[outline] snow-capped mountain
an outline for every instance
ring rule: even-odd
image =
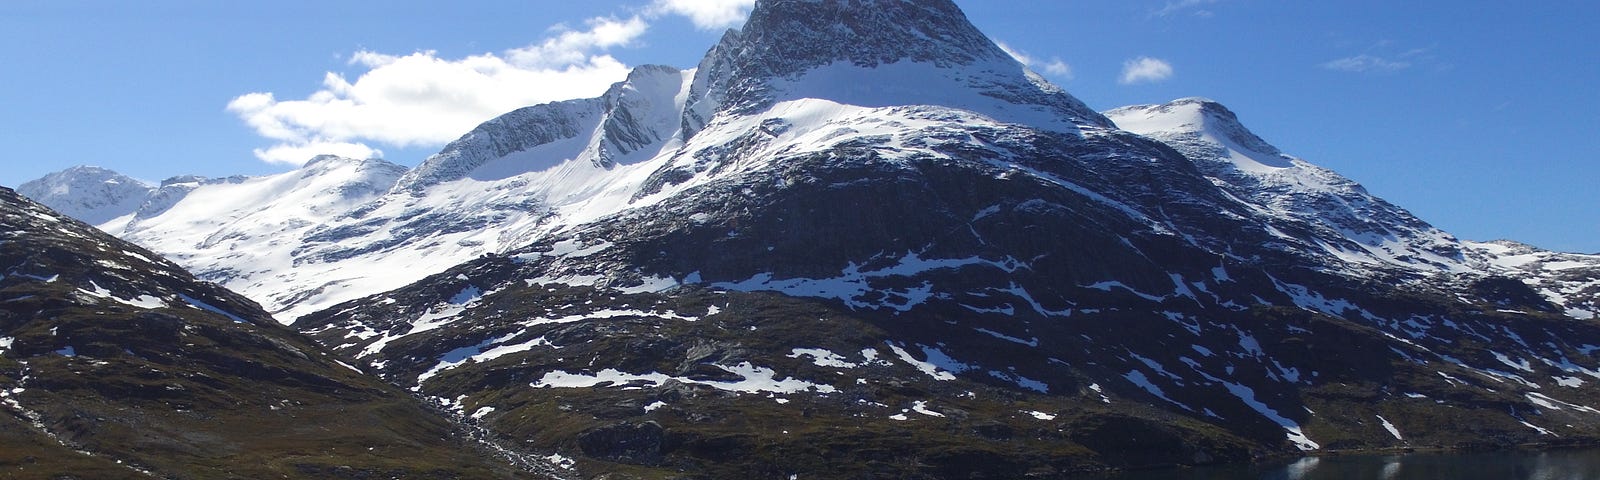
[[[1369,194],[1362,186],[1329,170],[1288,155],[1256,136],[1240,123],[1235,114],[1219,103],[1204,98],[1187,98],[1160,105],[1125,106],[1104,113],[1122,129],[1161,141],[1187,156],[1216,186],[1251,205],[1276,231],[1274,237],[1291,248],[1313,255],[1325,256],[1329,263],[1348,263],[1351,268],[1403,269],[1419,272],[1461,272],[1471,270],[1457,239],[1416,218],[1405,210]]]
[[[1562,308],[1568,316],[1581,320],[1593,320],[1600,316],[1600,254],[1580,254],[1553,252],[1512,241],[1501,240],[1489,242],[1467,242],[1468,256],[1480,262],[1484,269],[1512,278],[1517,278],[1533,287],[1548,301]]]
[[[201,281],[156,254],[29,201],[8,189],[0,189],[0,350],[0,456],[8,478],[308,478],[383,476],[471,478],[513,478],[520,471],[460,437],[462,430],[393,387],[378,382],[305,337],[280,325],[252,301],[218,286]]]
[[[389,190],[406,169],[380,160],[358,160],[323,155],[292,172],[261,177],[212,180],[197,178],[167,179],[139,209],[100,226],[111,233],[153,249],[182,264],[203,279],[217,281],[262,301],[275,313],[285,304],[318,301],[319,290],[359,275],[338,271],[324,264],[305,260],[326,248],[338,248],[316,240],[328,223]],[[380,274],[373,279],[382,282]]]
[[[478,127],[411,170],[377,159],[362,160],[323,156],[292,172],[253,178],[175,177],[135,198],[96,210],[101,229],[156,250],[180,262],[202,278],[218,282],[255,298],[284,322],[335,303],[396,288],[475,257],[523,245],[543,232],[599,217],[622,208],[652,168],[638,164],[677,143],[684,91],[693,73],[662,66],[644,66],[598,98],[538,105],[514,111]],[[100,196],[84,194],[43,198],[55,204],[109,202]],[[74,169],[58,175],[80,184],[101,181]]]
[[[328,159],[280,176],[184,186],[116,230],[260,300],[286,321],[384,378],[428,397],[497,434],[574,457],[581,469],[700,473],[710,477],[1057,476],[1110,467],[1214,463],[1318,449],[1485,446],[1600,438],[1600,328],[1573,318],[1594,314],[1598,260],[1509,244],[1461,242],[1332,172],[1284,154],[1246,129],[1225,106],[1196,98],[1097,113],[1012,60],[946,0],[760,0],[744,26],[723,36],[694,70],[642,66],[601,97],[526,107],[485,123],[413,169],[339,167],[377,162]],[[353,181],[355,196],[331,195]],[[222,198],[256,199],[227,207]]]
[[[555,214],[530,245],[466,263],[406,287],[312,314],[295,325],[373,367],[384,378],[429,395],[501,432],[571,452],[588,469],[630,464],[729,476],[970,475],[1059,475],[1108,466],[1214,462],[1300,450],[1489,444],[1596,436],[1600,423],[1592,414],[1600,330],[1569,318],[1524,283],[1500,277],[1458,241],[1336,174],[1283,154],[1249,132],[1221,104],[1193,99],[1096,114],[1003,55],[945,2],[760,1],[747,24],[712,48],[688,84],[678,138],[622,175],[596,173],[629,200],[582,220]],[[916,452],[911,466],[894,467],[893,452]],[[538,426],[555,422],[571,433],[545,433]]]
[[[138,180],[103,168],[88,166],[76,166],[17,186],[17,192],[71,217],[95,225],[103,224],[135,210],[147,200],[154,188]]]

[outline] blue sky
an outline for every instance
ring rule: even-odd
[[[179,174],[223,175],[279,173],[316,151],[375,152],[394,162],[412,166],[478,121],[523,104],[596,94],[634,65],[653,63],[692,67],[725,27],[736,26],[748,0],[422,1],[279,1],[275,2],[0,0],[0,185],[11,186],[77,164],[101,165],[151,182]],[[1377,1],[1291,2],[1260,0],[956,0],[978,27],[1031,62],[1032,67],[1097,109],[1201,95],[1226,103],[1252,130],[1287,152],[1335,170],[1446,230],[1468,239],[1511,238],[1558,250],[1600,252],[1600,49],[1600,2]]]

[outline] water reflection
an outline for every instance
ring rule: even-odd
[[[1544,452],[1526,451],[1436,453],[1423,453],[1400,455],[1371,455],[1328,457],[1308,457],[1271,465],[1263,465],[1140,472],[1104,477],[1108,480],[1329,480],[1364,479],[1403,480],[1461,479],[1466,480],[1600,480],[1600,449],[1564,449]]]
[[[1400,457],[1396,456],[1392,456],[1390,457],[1385,457],[1385,463],[1381,472],[1380,478],[1387,480],[1396,480],[1400,478],[1401,464]]]
[[[1315,471],[1316,467],[1321,461],[1321,457],[1304,457],[1284,467],[1285,474],[1288,480],[1303,480],[1308,479],[1310,474]]]

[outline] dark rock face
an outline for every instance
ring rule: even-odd
[[[837,61],[845,61],[864,68],[901,61],[927,62],[946,67],[971,65],[979,61],[1009,58],[989,38],[972,26],[954,3],[947,0],[919,1],[885,0],[782,0],[765,2],[752,12],[744,27],[741,42],[750,51],[745,57],[764,60],[745,73],[744,77],[786,76]]]
[[[664,431],[660,425],[654,422],[646,422],[638,424],[623,423],[587,430],[576,438],[581,451],[586,455],[593,458],[630,464],[649,465],[659,464],[662,456]]]
[[[1328,171],[1282,156],[1219,104],[1182,101],[1148,110],[1194,107],[1205,129],[1146,137],[1120,130],[1064,93],[1037,84],[997,53],[947,2],[761,1],[743,30],[728,33],[696,70],[681,121],[683,144],[634,193],[635,206],[591,222],[566,226],[522,248],[478,259],[397,290],[302,317],[294,326],[370,367],[385,380],[423,393],[494,432],[572,455],[586,471],[687,472],[713,477],[1069,477],[1102,469],[1233,462],[1310,450],[1493,446],[1597,439],[1600,328],[1565,316],[1538,291],[1478,268],[1461,243]],[[928,104],[847,104],[843,95],[815,97],[836,116],[810,120],[797,86],[826,68],[897,68],[910,64],[933,72],[997,102],[984,111]],[[1036,107],[1070,118],[1071,128],[999,121],[999,110]]]
[[[419,195],[433,185],[469,177],[481,180],[495,180],[509,172],[489,173],[478,170],[492,161],[548,144],[591,134],[597,123],[603,134],[592,155],[597,167],[611,168],[613,157],[634,152],[659,143],[671,135],[677,125],[651,121],[663,115],[676,113],[676,106],[670,102],[683,82],[681,72],[677,68],[647,64],[633,70],[625,81],[616,83],[600,98],[561,101],[521,108],[488,121],[449,144],[400,179],[394,189]],[[513,173],[540,170],[554,165],[531,165]]]
[[[396,189],[418,192],[431,185],[464,178],[486,162],[541,145],[586,134],[583,127],[587,120],[600,114],[601,103],[594,98],[550,103],[521,108],[500,116],[479,126],[446,146],[418,167],[407,172],[398,182]]]
[[[464,413],[494,408],[483,419],[489,427],[539,444],[576,450],[590,460],[734,474],[830,472],[847,478],[849,472],[954,475],[974,472],[1057,472],[1239,460],[1304,448],[1500,445],[1539,440],[1542,434],[1521,422],[1554,428],[1565,438],[1593,436],[1597,425],[1578,412],[1539,407],[1540,394],[1581,405],[1594,395],[1589,383],[1549,390],[1597,367],[1586,346],[1600,344],[1600,331],[1527,305],[1514,313],[1488,307],[1526,293],[1492,281],[1475,294],[1386,278],[1346,278],[1277,245],[1248,209],[1216,191],[1187,158],[1131,135],[1085,139],[1018,131],[967,131],[990,147],[939,146],[938,154],[895,163],[874,147],[851,145],[774,161],[774,168],[686,190],[672,201],[603,220],[507,255],[466,264],[406,289],[317,313],[296,326],[382,367],[380,375],[444,399],[460,399]],[[617,446],[618,453],[597,447],[620,423],[657,421],[666,437],[659,456]],[[844,473],[806,462],[818,443],[851,452]],[[449,325],[419,332],[419,318],[455,311]],[[597,278],[592,286],[563,287],[575,278]],[[1387,433],[1380,416],[1404,436]],[[1540,410],[1540,418],[1507,414]]]
[[[144,477],[203,478],[230,476],[324,478],[323,472],[341,471],[343,477],[510,478],[515,472],[504,461],[454,437],[456,427],[403,394],[343,364],[309,339],[280,326],[255,303],[215,285],[199,281],[162,258],[0,188],[0,356],[0,409],[6,412],[0,442],[0,467],[18,478],[57,478],[66,473],[102,478]]]

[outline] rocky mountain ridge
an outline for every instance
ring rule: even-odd
[[[511,478],[522,471],[480,446],[456,439],[463,430],[397,389],[378,382],[301,335],[282,327],[250,300],[212,284],[202,282],[156,254],[117,239],[28,200],[5,188],[0,193],[0,358],[0,464],[6,478],[326,478],[333,475],[432,478]]]
[[[410,389],[499,435],[576,458],[579,469],[665,477],[681,471],[708,476],[1068,476],[1088,470],[1233,461],[1305,451],[1428,446],[1477,447],[1599,439],[1600,330],[1591,324],[1597,292],[1594,256],[1555,254],[1513,244],[1461,242],[1332,172],[1282,154],[1215,102],[1194,98],[1096,113],[1004,55],[947,1],[759,1],[746,27],[726,34],[694,71],[644,66],[601,98],[528,107],[484,124],[418,167],[353,196],[313,194],[329,210],[285,216],[259,209],[235,223],[273,227],[256,231],[177,227],[137,219],[123,228],[187,264],[206,261],[218,279],[263,299],[294,326],[388,382]],[[312,177],[292,173],[194,189],[190,194],[299,191],[264,187]],[[254,273],[226,265],[264,265]]]

